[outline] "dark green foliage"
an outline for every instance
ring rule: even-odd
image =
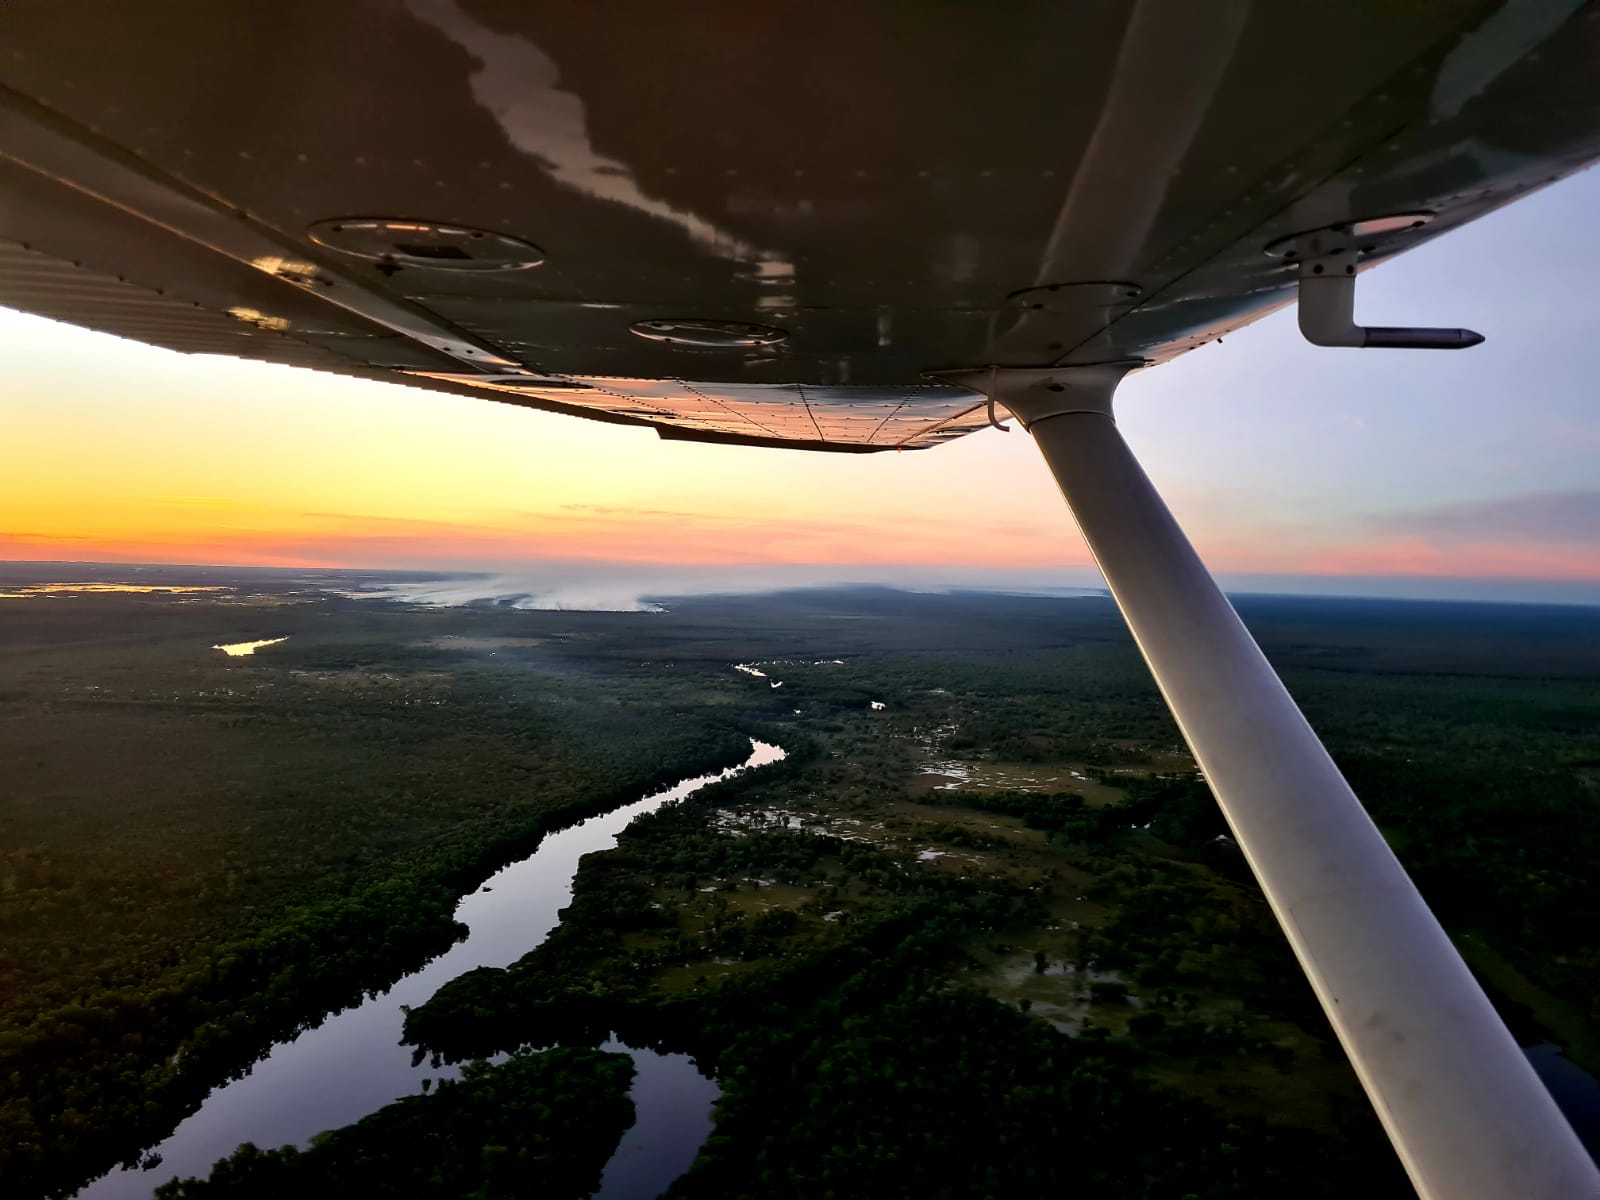
[[[9,766],[0,880],[0,1192],[23,1197],[65,1192],[161,1138],[212,1089],[271,1047],[443,952],[461,933],[452,916],[457,899],[495,869],[534,850],[544,832],[748,753],[748,739],[677,681],[618,679],[565,664],[540,672],[528,660],[442,652],[416,642],[434,630],[499,633],[492,617],[376,611],[371,605],[273,611],[272,621],[310,627],[271,658],[230,660],[210,650],[215,623],[241,611],[113,601],[25,611],[30,633],[54,650],[0,655],[0,754]]]
[[[1007,1196],[1045,1191],[1111,1197],[1405,1194],[1394,1165],[1240,856],[1109,602],[844,591],[674,602],[669,615],[412,611],[326,599],[270,613],[290,641],[254,662],[190,662],[196,646],[261,634],[261,614],[242,607],[145,601],[28,609],[0,647],[0,752],[15,783],[0,847],[0,1191],[25,1198],[71,1185],[152,1141],[209,1087],[294,1028],[379,986],[450,941],[453,898],[557,824],[676,775],[741,757],[744,733],[778,729],[792,760],[640,822],[614,854],[587,859],[568,918],[542,949],[507,971],[470,972],[413,1014],[407,1031],[430,1049],[460,1058],[531,1043],[593,1044],[615,1030],[634,1044],[691,1051],[725,1088],[716,1135],[674,1196]],[[1591,880],[1600,849],[1600,617],[1581,610],[1251,598],[1238,606],[1447,925],[1493,958],[1520,1034],[1560,1039],[1580,1062],[1600,1067],[1600,902]],[[1084,792],[938,791],[909,804],[910,781],[941,756],[982,764],[1073,764]],[[775,797],[803,816],[921,811],[916,836],[952,854],[937,861],[764,818]],[[1045,998],[1067,968],[1104,972],[1078,1037],[1057,1033]],[[1000,1002],[966,986],[1014,959],[1034,993]],[[729,670],[751,659],[768,663],[782,691]],[[347,1147],[411,1140],[381,1121]],[[517,639],[493,649],[449,648],[440,636]],[[255,1163],[244,1176],[281,1182],[287,1163]],[[814,897],[765,906],[771,888]],[[1051,861],[1019,868],[1020,846]],[[377,1187],[357,1173],[346,1195]],[[732,813],[742,837],[714,827]]]
[[[1052,794],[1004,792],[940,793],[936,801],[943,805],[957,805],[1021,818],[1027,827],[1052,832],[1072,831],[1065,835],[1068,840],[1103,842],[1118,828],[1109,818],[1102,818],[1097,810],[1086,809],[1082,797],[1074,793],[1058,793]]]
[[[580,933],[552,940],[509,972],[478,972],[459,981],[412,1014],[407,1035],[425,1031],[430,1048],[486,1047],[485,1020],[502,1041],[590,1040],[616,1029],[632,1042],[688,1052],[716,1073],[724,1089],[715,1132],[692,1169],[668,1194],[676,1198],[873,1196],[918,1198],[1014,1195],[1034,1187],[1100,1197],[1251,1197],[1265,1195],[1337,1196],[1359,1179],[1371,1195],[1406,1195],[1390,1155],[1368,1124],[1356,1125],[1344,1145],[1346,1167],[1306,1175],[1303,1158],[1325,1137],[1220,1116],[1199,1103],[1151,1086],[1141,1075],[1142,1055],[1125,1042],[1081,1045],[999,1003],[948,984],[947,965],[954,939],[1003,915],[976,887],[947,891],[935,881],[922,896],[888,898],[880,911],[833,935],[794,945],[762,966],[711,989],[675,997],[638,985],[617,939],[606,936],[620,914],[600,897],[622,894],[600,881],[625,868],[637,876],[647,861],[680,857],[684,835],[662,821],[634,834],[629,848],[587,860],[583,875],[594,875],[562,926]],[[1125,985],[1106,985],[1109,999],[1125,997]]]
[[[1308,1174],[1304,1159],[1322,1139],[1253,1122],[1234,1122],[1139,1079],[1136,1057],[1113,1045],[1083,1046],[990,999],[941,987],[897,957],[839,981],[833,991],[802,1007],[769,998],[779,1011],[735,1032],[721,1060],[726,1091],[715,1134],[690,1173],[669,1193],[677,1198],[870,1196],[915,1198],[1068,1194],[1097,1197],[1181,1197],[1338,1196],[1360,1177],[1369,1195],[1405,1195],[1382,1145],[1368,1145],[1376,1163]]]
[[[202,1200],[225,1197],[241,1200],[279,1200],[292,1195],[493,1200],[531,1195],[553,1200],[579,1200],[597,1189],[602,1169],[634,1115],[627,1093],[634,1066],[626,1056],[565,1048],[534,1055],[519,1055],[500,1065],[468,1063],[459,1081],[445,1081],[429,1094],[401,1099],[353,1125],[319,1136],[306,1151],[289,1147],[265,1151],[248,1144],[217,1164],[208,1180],[175,1180],[157,1189],[157,1200]]]
[[[1114,806],[1088,807],[1078,793],[999,792],[955,792],[926,797],[924,801],[1019,817],[1028,828],[1049,832],[1064,843],[1104,849],[1135,831],[1146,831],[1165,843],[1191,849],[1207,848],[1226,835],[1226,825],[1205,783],[1194,776],[1134,775],[1114,776],[1102,773],[1098,779],[1124,791],[1127,798]]]
[[[763,964],[740,979],[739,988],[766,986],[748,981],[809,976],[831,953],[854,954],[864,938],[915,928],[941,948],[958,931],[993,928],[1035,913],[1038,897],[1001,881],[977,882],[902,871],[893,859],[878,851],[803,832],[772,832],[733,838],[706,825],[715,804],[767,785],[771,777],[751,775],[708,789],[690,801],[640,818],[620,837],[617,851],[586,858],[561,924],[538,949],[508,969],[479,969],[458,977],[406,1016],[405,1037],[428,1051],[458,1061],[518,1045],[591,1040],[608,1029],[627,1030],[633,1044],[655,1044],[661,1034],[651,1017],[635,1028],[639,1014],[680,1004],[656,991],[647,981],[655,970],[718,955]],[[624,935],[660,927],[665,919],[650,897],[663,884],[692,890],[699,879],[750,874],[809,879],[831,871],[858,885],[874,907],[867,925],[832,926],[786,909],[751,917],[730,909],[692,936],[668,933],[657,947],[625,946]],[[793,937],[803,927],[807,936],[803,943]]]

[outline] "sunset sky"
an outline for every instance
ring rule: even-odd
[[[987,431],[934,451],[857,457],[661,442],[652,434],[467,399],[244,362],[178,355],[0,310],[0,558],[460,569],[530,577],[604,578],[638,591],[839,580],[1020,586],[1095,582],[1088,555],[1027,436]],[[1121,426],[1211,566],[1237,589],[1600,601],[1600,237],[1600,172],[1553,188],[1363,277],[1357,318],[1369,323],[1465,325],[1487,334],[1486,345],[1460,353],[1316,350],[1299,339],[1291,310],[1126,383],[1118,397]]]

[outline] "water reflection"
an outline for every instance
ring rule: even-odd
[[[1536,1072],[1591,1157],[1600,1163],[1600,1081],[1566,1057],[1558,1045],[1543,1043],[1526,1048],[1524,1052]]]
[[[578,92],[557,87],[561,77],[554,59],[528,37],[483,25],[454,0],[409,0],[409,10],[463,48],[474,62],[468,82],[473,98],[499,126],[508,142],[533,160],[557,183],[587,195],[669,222],[716,255],[754,265],[757,282],[787,283],[793,277],[794,266],[775,253],[749,245],[733,233],[658,196],[648,194],[629,164],[603,155],[592,142],[584,98]]]
[[[533,855],[499,871],[458,904],[454,917],[470,929],[468,938],[378,996],[333,1016],[289,1042],[279,1043],[243,1077],[214,1090],[201,1107],[150,1153],[160,1155],[159,1171],[117,1170],[79,1192],[83,1200],[148,1200],[155,1186],[175,1176],[207,1176],[214,1163],[246,1140],[264,1148],[307,1143],[317,1133],[354,1122],[392,1101],[421,1091],[421,1080],[455,1078],[458,1070],[412,1063],[411,1051],[402,1042],[403,1006],[421,1006],[443,984],[474,967],[506,967],[543,942],[572,898],[572,884],[582,855],[615,847],[617,834],[637,817],[741,771],[782,760],[784,750],[752,739],[750,756],[739,766],[693,779],[547,836]],[[659,1195],[694,1157],[708,1129],[715,1086],[690,1068],[698,1084],[687,1077],[684,1057],[632,1050],[640,1076],[635,1085],[636,1125],[619,1148],[630,1156],[613,1173],[608,1165],[602,1193],[612,1200]]]
[[[21,586],[15,590],[0,592],[0,598],[27,598],[32,596],[71,593],[187,594],[225,592],[234,589],[224,586],[192,586],[137,584],[114,582],[89,582],[85,583],[53,583]]]
[[[605,1167],[600,1187],[592,1200],[653,1200],[692,1163],[712,1129],[714,1104],[720,1093],[716,1084],[701,1073],[690,1056],[635,1049],[613,1040],[602,1046],[605,1051],[630,1053],[637,1070],[630,1093],[637,1115]]]
[[[219,650],[231,657],[237,657],[251,655],[258,649],[288,641],[288,636],[229,644],[214,645],[212,649]]]

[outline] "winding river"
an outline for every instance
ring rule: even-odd
[[[453,1077],[454,1069],[412,1065],[410,1048],[402,1044],[403,1006],[418,1007],[445,983],[476,966],[508,967],[545,940],[572,899],[572,884],[582,855],[615,847],[617,835],[637,816],[678,801],[715,781],[785,758],[782,748],[751,739],[751,755],[739,766],[682,781],[673,787],[546,836],[534,854],[499,871],[459,903],[454,916],[471,930],[468,937],[383,993],[358,1006],[327,1017],[321,1025],[275,1047],[243,1077],[214,1090],[201,1107],[150,1153],[161,1155],[158,1170],[115,1170],[77,1193],[81,1200],[148,1200],[156,1186],[175,1176],[208,1176],[214,1163],[247,1141],[264,1148],[307,1143],[316,1133],[352,1123],[394,1100],[419,1092],[423,1080]],[[632,1054],[637,1072],[632,1092],[637,1117],[608,1164],[597,1197],[601,1200],[653,1200],[690,1164],[711,1128],[711,1107],[719,1091],[684,1055],[662,1055],[609,1042],[606,1048]]]

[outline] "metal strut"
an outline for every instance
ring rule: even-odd
[[[1406,873],[1141,469],[1112,419],[1112,396],[1130,362],[1081,367],[996,371],[991,396],[1016,416],[1042,451],[1191,750],[1417,1190],[1427,1200],[1552,1200],[1600,1196],[1600,1175]],[[979,391],[991,385],[989,369],[946,375]]]

